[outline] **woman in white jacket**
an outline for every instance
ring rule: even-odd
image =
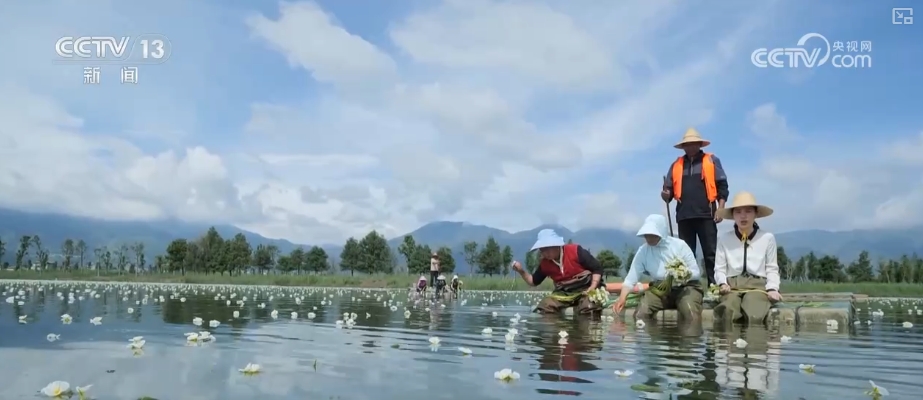
[[[715,278],[722,296],[719,305],[714,308],[715,316],[728,322],[736,322],[746,319],[748,323],[763,323],[774,302],[781,301],[779,268],[777,260],[777,247],[774,235],[761,229],[755,220],[761,218],[767,217],[774,212],[771,208],[757,203],[753,195],[747,192],[740,192],[735,196],[731,205],[722,210],[724,219],[733,219],[735,223],[734,230],[718,237],[715,266]]]

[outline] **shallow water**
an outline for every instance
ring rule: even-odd
[[[923,304],[912,300],[857,305],[859,325],[841,326],[834,332],[781,332],[763,328],[735,329],[725,332],[665,323],[640,327],[615,320],[592,321],[582,318],[549,318],[528,313],[537,294],[473,292],[443,303],[415,302],[404,291],[101,284],[31,284],[0,282],[0,399],[34,399],[41,388],[55,379],[69,382],[71,387],[93,384],[90,394],[98,400],[132,400],[146,395],[160,400],[225,399],[529,399],[565,395],[587,398],[665,398],[690,399],[862,399],[871,379],[889,390],[891,399],[917,398],[923,386],[918,379],[923,363],[923,317],[916,312]],[[185,332],[212,331],[216,341],[189,346]],[[494,372],[507,367],[521,374],[520,380],[505,384],[493,378]],[[129,338],[142,335],[146,342],[141,353],[127,348]],[[238,371],[249,363],[261,364],[262,373],[249,377]],[[346,312],[357,314],[354,327],[336,325]],[[511,344],[504,337],[510,326],[519,331]],[[799,364],[816,364],[815,373],[801,372]],[[615,370],[633,370],[631,377],[617,377]],[[743,350],[732,343],[742,337],[749,343]],[[73,316],[72,324],[61,323],[61,314]],[[429,343],[432,336],[442,340],[436,349]],[[195,316],[204,319],[202,327],[193,326]],[[210,319],[220,321],[218,328],[208,328]],[[48,341],[47,334],[60,334],[60,340]],[[884,316],[870,316],[870,310],[883,310]],[[481,332],[487,326],[494,330],[489,338]],[[561,344],[560,331],[569,333],[565,344]],[[793,337],[790,342],[780,343],[781,334]],[[470,348],[472,355],[464,355],[458,347]],[[921,325],[904,329],[903,321]],[[511,326],[517,312],[523,320]],[[97,327],[88,320],[103,317]],[[19,323],[19,315],[27,315],[25,324]],[[235,304],[246,295],[243,307]]]

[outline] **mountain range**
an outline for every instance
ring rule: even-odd
[[[33,213],[0,208],[0,239],[7,243],[3,261],[13,262],[12,258],[21,235],[39,235],[52,254],[60,252],[60,246],[67,238],[85,240],[92,255],[92,249],[104,245],[112,247],[124,243],[145,242],[147,260],[152,260],[154,255],[162,253],[169,243],[176,238],[197,238],[208,229],[208,225],[169,220],[151,222],[129,221],[110,221],[57,214]],[[526,231],[510,232],[486,226],[460,222],[440,221],[429,223],[410,233],[418,243],[433,247],[450,246],[456,256],[457,271],[467,274],[471,270],[462,257],[463,242],[470,241],[484,242],[491,235],[503,246],[510,245],[517,259],[521,259],[532,245],[539,230],[552,227],[564,237],[592,250],[611,249],[621,256],[629,249],[637,247],[641,242],[633,233],[616,229],[592,228],[573,231],[560,225],[542,225]],[[796,258],[813,251],[819,255],[835,255],[845,262],[855,259],[861,251],[867,250],[873,258],[895,258],[905,254],[923,254],[923,227],[900,230],[861,230],[834,232],[819,230],[803,230],[776,234],[778,245],[784,246],[789,257]],[[300,245],[286,240],[272,239],[228,225],[214,225],[223,238],[243,232],[252,246],[273,244],[286,253]],[[337,259],[342,247],[337,245],[321,245],[333,259]],[[404,235],[389,239],[389,243],[396,251]]]

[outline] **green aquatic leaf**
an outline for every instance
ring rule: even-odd
[[[663,389],[657,386],[642,384],[633,384],[630,388],[635,391],[650,393],[663,393]]]

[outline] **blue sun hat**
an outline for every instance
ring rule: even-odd
[[[563,238],[559,235],[552,229],[543,229],[538,232],[537,236],[537,240],[532,247],[530,251],[543,248],[564,246],[565,242]]]

